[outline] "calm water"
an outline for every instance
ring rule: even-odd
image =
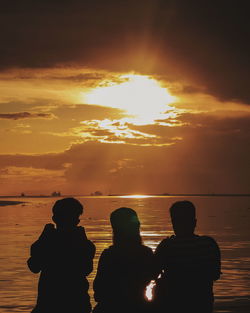
[[[250,279],[249,275],[250,265],[250,232],[249,228],[250,212],[250,197],[190,197],[189,200],[193,201],[197,208],[198,225],[196,233],[213,236],[219,244],[222,254],[222,278],[215,284],[216,312],[250,312]],[[37,289],[38,275],[30,273],[26,265],[30,246],[37,238],[42,230],[45,223],[50,223],[51,207],[56,199],[46,198],[30,198],[23,200],[27,203],[14,206],[0,206],[0,266],[1,270],[0,285],[0,312],[29,312],[35,304]],[[122,206],[131,207],[137,211],[142,225],[141,229],[144,243],[154,249],[159,242],[166,236],[172,234],[172,230],[167,209],[173,202],[184,198],[170,197],[131,198],[108,197],[77,197],[85,206],[85,213],[81,221],[81,225],[85,226],[89,238],[96,244],[97,250],[94,271],[88,278],[91,284],[95,275],[98,260],[102,250],[111,244],[112,237],[109,222],[109,215],[112,210]],[[90,293],[92,296],[92,290],[90,286]]]

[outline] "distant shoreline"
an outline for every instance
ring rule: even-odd
[[[170,196],[183,197],[181,196],[190,197],[227,197],[227,196],[232,197],[242,197],[242,196],[246,197],[250,197],[250,194],[219,194],[221,193],[215,194],[217,193],[211,194],[192,194],[180,193],[182,194],[174,193],[165,193],[163,194],[138,194],[140,197],[140,195],[145,196],[153,196],[158,197],[156,196],[163,197],[168,197]],[[108,196],[135,196],[137,195],[125,194],[109,194]]]
[[[4,201],[0,200],[0,206],[16,205],[21,204],[26,202],[20,201]]]
[[[203,193],[196,193],[192,194],[184,193],[165,193],[161,194],[119,194],[97,195],[92,195],[86,194],[78,195],[80,194],[74,195],[63,195],[59,196],[43,195],[28,195],[24,196],[18,195],[0,195],[0,199],[2,198],[6,199],[7,198],[18,198],[22,199],[33,198],[55,198],[76,197],[94,197],[94,198],[98,197],[102,198],[103,197],[134,197],[139,196],[138,197],[142,196],[149,197],[250,197],[250,194],[236,194],[214,193],[209,193],[211,194]],[[19,202],[15,204],[23,203],[24,202],[12,201],[13,202]]]

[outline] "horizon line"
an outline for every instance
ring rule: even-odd
[[[83,194],[63,194],[56,196],[43,194],[37,195],[39,194],[15,195],[0,195],[0,198],[6,198],[10,197],[15,198],[54,198],[75,197],[127,197],[131,198],[154,197],[160,196],[164,197],[173,196],[250,196],[250,193],[117,193],[115,194],[103,194],[99,195]]]

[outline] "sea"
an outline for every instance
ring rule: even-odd
[[[172,203],[181,200],[188,200],[193,202],[197,209],[197,234],[211,236],[216,240],[220,247],[222,258],[222,272],[221,279],[214,284],[215,302],[215,312],[226,313],[250,313],[250,196],[197,196],[193,197],[163,196],[136,196],[110,196],[88,197],[80,196],[76,197],[84,206],[84,213],[81,217],[80,225],[84,226],[89,239],[95,243],[97,249],[94,261],[94,270],[89,276],[91,300],[94,306],[92,286],[100,254],[107,247],[112,244],[112,233],[109,218],[110,214],[114,209],[124,206],[132,208],[137,211],[141,224],[141,233],[144,244],[154,249],[162,239],[173,234],[168,210]],[[58,198],[49,197],[22,198],[0,199],[0,267],[1,271],[0,278],[0,313],[15,312],[30,312],[35,305],[37,293],[37,286],[39,275],[31,273],[27,267],[26,262],[29,256],[30,246],[38,237],[46,223],[51,223],[51,207]],[[3,205],[5,201],[24,201],[18,205]]]

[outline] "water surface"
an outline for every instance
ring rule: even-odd
[[[249,229],[250,211],[250,197],[184,197],[187,199],[193,201],[197,208],[197,215],[198,221],[196,233],[214,237],[220,246],[222,257],[222,278],[216,283],[214,288],[216,300],[216,312],[250,312],[250,280],[249,276],[250,264],[250,233]],[[35,304],[37,292],[38,275],[31,273],[26,266],[26,261],[29,256],[30,245],[37,239],[45,224],[51,222],[51,207],[57,198],[25,198],[25,203],[16,205],[0,206],[0,266],[1,270],[0,285],[0,313],[15,312],[29,312]],[[174,197],[124,198],[118,197],[77,197],[84,204],[85,210],[84,214],[81,218],[81,225],[85,226],[89,239],[95,243],[97,250],[94,262],[94,272],[88,277],[91,285],[93,281],[99,257],[102,250],[110,245],[112,241],[112,235],[108,217],[111,211],[122,206],[127,206],[136,210],[140,219],[142,236],[145,244],[155,249],[156,245],[165,237],[172,234],[172,229],[168,212],[168,208],[173,202],[185,198]],[[89,291],[92,297],[92,286]],[[17,201],[21,199],[10,199]]]

